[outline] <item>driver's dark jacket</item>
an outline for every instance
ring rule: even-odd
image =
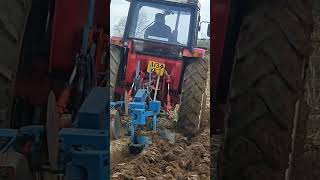
[[[155,23],[146,30],[144,36],[145,39],[149,39],[148,36],[153,36],[163,38],[168,38],[170,42],[171,40],[172,42],[172,35],[171,28],[168,26],[164,24],[156,23]]]

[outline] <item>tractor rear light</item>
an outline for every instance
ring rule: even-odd
[[[189,57],[204,58],[205,56],[205,50],[203,49],[198,48],[194,48],[192,51],[192,52],[188,49],[184,49],[183,52],[183,56],[185,57]]]
[[[111,36],[111,44],[119,46],[123,46],[123,42],[121,37],[117,37],[113,36],[112,38]]]

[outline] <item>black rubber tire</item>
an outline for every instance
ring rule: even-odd
[[[292,168],[291,173],[292,171],[292,180],[314,180],[319,179],[319,169],[320,165],[319,161],[320,153],[319,149],[317,149],[311,146],[312,142],[306,143],[306,136],[308,131],[307,128],[313,128],[313,124],[312,121],[308,123],[310,125],[307,125],[307,121],[299,121],[297,124],[297,128],[293,153]],[[319,28],[320,24],[319,13],[319,1],[314,1],[313,7],[313,11],[314,29],[313,36],[311,37],[313,46],[313,52],[310,58],[311,64],[316,60],[312,59],[319,56],[319,45],[318,43],[320,39]],[[311,109],[307,108],[308,106],[306,101],[304,101],[303,109],[302,107],[301,112],[302,117],[307,117]],[[312,69],[308,69],[308,75],[307,79],[310,80],[311,70]]]
[[[280,0],[278,1],[246,1],[251,10],[243,20],[238,40],[236,53],[228,100],[228,109],[226,119],[226,132],[223,145],[220,150],[217,165],[218,180],[284,180],[286,171],[288,167],[292,131],[294,116],[298,115],[299,121],[305,121],[307,117],[302,117],[303,113],[297,114],[301,109],[296,109],[296,103],[300,100],[300,107],[303,107],[304,81],[308,58],[310,54],[311,46],[310,36],[312,28],[312,19],[310,2],[303,0]]]
[[[204,114],[206,103],[206,87],[208,67],[208,62],[203,59],[196,59],[191,61],[187,66],[184,75],[182,86],[181,98],[180,107],[178,113],[178,120],[177,125],[178,131],[182,133],[184,136],[191,137],[195,136],[199,132],[201,125],[202,115]]]
[[[120,65],[121,61],[121,49],[118,47],[114,45],[110,45],[110,98],[113,99],[114,97],[114,92],[117,82],[117,78]]]
[[[24,34],[28,18],[32,4],[32,0],[12,0],[8,1],[0,1],[0,55],[1,59],[0,64],[0,127],[5,128],[10,127],[11,115],[11,111],[13,104],[14,83],[16,77],[16,73],[19,63],[21,48]]]

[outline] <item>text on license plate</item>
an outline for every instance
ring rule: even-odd
[[[158,75],[163,76],[165,69],[165,64],[153,61],[149,61],[148,66],[147,72],[150,73],[150,70],[152,66],[152,70],[151,71],[156,73]]]

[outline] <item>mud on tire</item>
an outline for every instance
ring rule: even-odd
[[[291,142],[291,136],[294,117],[298,115],[298,121],[304,121],[308,118],[301,116],[305,113],[297,114],[300,110],[296,108],[296,103],[300,100],[300,108],[304,104],[303,98],[305,71],[311,47],[310,37],[312,20],[311,11],[308,1],[302,0],[282,1],[265,1],[261,3],[255,2],[255,7],[243,20],[238,40],[236,55],[233,70],[228,101],[228,112],[226,118],[226,130],[225,141],[219,154],[217,171],[219,180],[264,180],[268,179],[281,180],[285,179],[285,173],[288,165]]]
[[[113,98],[114,94],[115,86],[116,88],[118,72],[121,60],[121,50],[117,46],[111,45],[110,46],[110,97]]]
[[[184,75],[182,86],[181,101],[179,110],[178,115],[178,121],[177,125],[178,131],[186,136],[191,137],[197,134],[200,128],[202,116],[205,110],[206,102],[206,86],[208,66],[208,62],[203,59],[197,59],[187,65]]]
[[[32,4],[32,0],[12,0],[8,1],[0,1],[0,54],[1,58],[0,65],[0,127],[5,128],[10,128],[10,117],[13,101],[13,91],[17,68],[18,68],[21,49],[25,30],[30,11]]]

